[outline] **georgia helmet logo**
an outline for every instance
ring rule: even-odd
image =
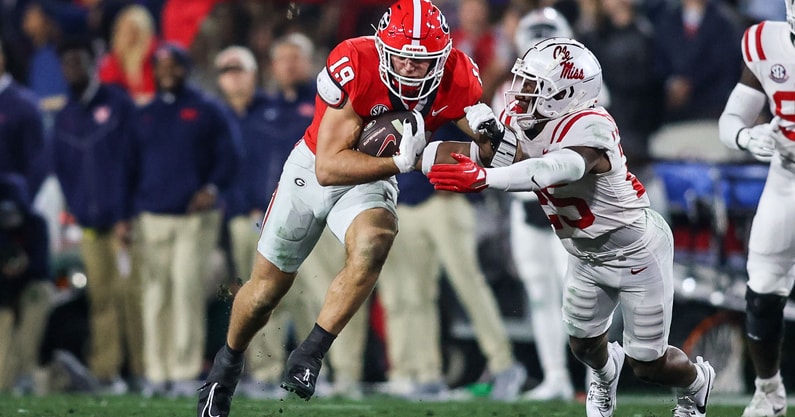
[[[385,30],[389,24],[391,19],[391,9],[387,9],[386,11],[381,18],[378,24],[378,30]]]

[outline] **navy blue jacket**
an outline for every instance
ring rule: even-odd
[[[654,23],[655,29],[655,62],[658,73],[664,79],[674,76],[683,76],[689,80],[693,89],[691,93],[691,100],[681,109],[666,113],[666,121],[675,121],[705,119],[718,119],[730,94],[741,74],[743,66],[740,46],[742,31],[721,1],[711,0],[707,3],[702,22],[695,34],[688,36],[682,20],[682,5],[676,2],[677,6],[666,10]]]
[[[132,215],[144,211],[160,214],[185,214],[192,196],[205,185],[213,184],[223,193],[235,177],[241,155],[239,129],[219,102],[191,86],[187,86],[175,95],[161,93],[151,102],[138,111],[132,148],[130,152],[130,188],[133,192]]]
[[[33,281],[49,279],[49,245],[47,224],[43,217],[31,210],[28,195],[24,178],[17,174],[0,174],[0,205],[10,202],[16,206],[23,215],[22,225],[8,229],[0,227],[0,306],[7,306],[15,304],[21,292]],[[27,266],[19,275],[9,276],[5,275],[3,266],[10,262],[21,257],[27,258]]]
[[[78,97],[71,96],[64,108],[57,113],[54,126],[53,141],[55,171],[60,183],[70,211],[81,226],[107,230],[117,222],[125,219],[125,208],[129,198],[125,183],[125,152],[129,149],[135,106],[125,91],[114,86],[100,85],[93,96],[85,103]]]
[[[0,173],[17,173],[23,175],[27,183],[29,197],[32,201],[50,169],[48,162],[42,117],[38,109],[37,99],[32,92],[12,80],[7,86],[0,91]]]
[[[236,196],[230,196],[228,216],[247,213],[254,209],[266,210],[270,199],[277,186],[284,164],[295,145],[311,122],[314,115],[316,90],[314,81],[297,87],[297,97],[293,100],[289,100],[281,93],[265,95],[258,92],[244,116],[237,119],[241,127],[245,156],[234,187]]]

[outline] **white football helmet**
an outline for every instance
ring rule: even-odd
[[[506,103],[510,103],[506,110],[507,114],[515,119],[523,130],[529,129],[537,123],[561,117],[573,112],[594,106],[602,86],[602,72],[600,64],[591,51],[578,41],[568,38],[555,37],[544,40],[529,49],[523,57],[517,60],[511,70],[514,75],[510,89],[505,94]]]
[[[531,11],[521,18],[517,26],[514,38],[514,44],[519,56],[523,55],[530,48],[542,40],[553,37],[565,37],[569,38],[573,37],[573,32],[565,17],[551,7],[546,7]]]
[[[446,61],[452,49],[452,40],[449,27],[445,18],[439,9],[428,0],[398,0],[383,15],[376,29],[375,42],[380,58],[379,69],[382,80],[393,94],[404,100],[418,100],[428,96],[440,85]],[[432,61],[428,72],[423,78],[413,78],[402,76],[394,70],[391,59],[393,57]]]
[[[790,30],[795,35],[795,0],[785,0],[786,8],[786,15],[787,23],[789,24]]]

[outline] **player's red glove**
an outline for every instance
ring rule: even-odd
[[[434,164],[428,174],[428,178],[436,190],[441,190],[458,192],[463,193],[470,193],[479,192],[487,188],[486,181],[486,170],[468,157],[462,154],[452,152],[451,156],[459,163],[453,164]]]

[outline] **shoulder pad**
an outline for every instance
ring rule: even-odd
[[[560,143],[560,147],[584,146],[602,149],[610,149],[617,145],[619,141],[618,130],[612,117],[602,108],[591,109],[583,110],[563,118],[559,124],[554,129],[551,140],[551,144]]]
[[[346,94],[344,91],[331,76],[326,67],[323,67],[317,77],[317,92],[320,98],[329,106],[333,108],[338,108],[343,106],[346,98]]]

